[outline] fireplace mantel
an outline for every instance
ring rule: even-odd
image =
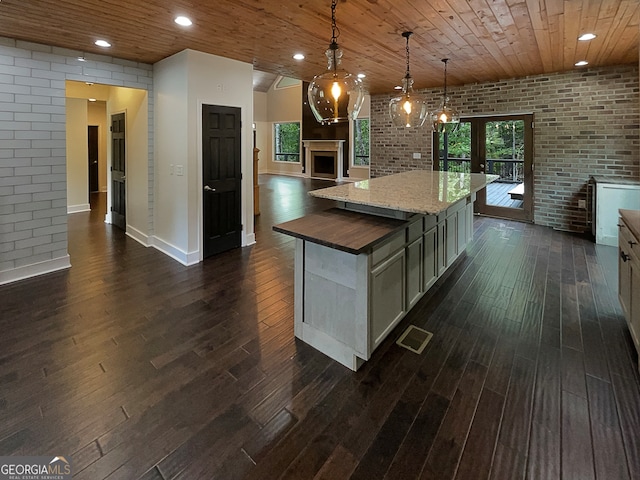
[[[315,169],[313,163],[314,154],[324,152],[336,154],[335,177],[330,177],[324,176],[321,178],[331,178],[337,180],[335,181],[343,180],[343,168],[344,154],[343,152],[345,140],[303,140],[303,144],[305,148],[305,161],[307,176],[313,177]]]

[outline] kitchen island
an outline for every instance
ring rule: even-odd
[[[463,252],[473,237],[473,204],[476,192],[499,177],[494,175],[420,171],[410,171],[384,177],[308,192],[312,196],[336,200],[339,207],[274,226],[274,230],[296,237],[294,284],[294,330],[297,337],[354,371],[358,369],[407,313]]]

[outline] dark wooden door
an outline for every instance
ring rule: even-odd
[[[242,229],[241,220],[241,108],[203,105],[203,190],[204,258],[240,246]]]
[[[126,231],[126,178],[125,173],[126,159],[125,136],[125,114],[121,113],[111,116],[111,123],[112,147],[111,152],[112,156],[111,171],[111,179],[112,201],[111,212],[112,224]]]
[[[98,126],[88,126],[88,158],[89,180],[89,192],[99,192],[98,163],[98,154],[99,150],[98,143]]]

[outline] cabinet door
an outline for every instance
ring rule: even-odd
[[[448,268],[454,261],[458,254],[457,230],[458,212],[456,212],[446,217],[446,268]]]
[[[406,247],[406,285],[408,310],[419,300],[423,291],[422,273],[423,271],[423,238],[421,237]]]
[[[437,224],[437,258],[438,276],[444,273],[447,267],[447,248],[448,246],[446,242],[447,234],[447,222],[444,220]]]
[[[434,284],[438,277],[438,266],[437,237],[438,229],[436,225],[424,234],[423,239],[424,249],[423,260],[424,258],[423,279],[424,284],[423,289],[425,292]]]
[[[466,207],[461,209],[457,213],[457,231],[456,229],[457,237],[457,255],[463,252],[465,248],[467,241],[467,231],[466,233],[467,225],[466,212]]]
[[[406,297],[405,278],[405,248],[375,268],[371,273],[371,289],[370,293],[371,313],[370,337],[372,350],[385,338],[388,333],[405,314]]]
[[[630,273],[629,292],[629,326],[636,348],[640,351],[640,262],[633,260],[628,261]]]
[[[631,261],[624,233],[625,232],[621,231],[619,241],[618,270],[618,290],[620,303],[625,317],[629,323],[630,322],[631,304],[630,306],[631,296]]]

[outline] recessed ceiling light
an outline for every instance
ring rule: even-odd
[[[596,35],[592,33],[586,33],[577,38],[581,41],[586,41],[591,40],[596,38]]]
[[[76,59],[81,62],[86,62],[86,59],[82,56],[81,56]]]
[[[584,60],[580,61],[579,60],[576,64],[575,62],[575,66],[583,66],[588,65],[588,62]]]
[[[111,47],[111,44],[105,40],[100,39],[95,41],[95,45],[106,48]]]
[[[393,88],[396,90],[402,90],[402,86],[397,85]]]
[[[96,102],[96,99],[94,98],[89,98],[89,100],[88,98],[89,102]]]
[[[174,19],[174,20],[176,24],[183,26],[190,26],[192,25],[192,21],[187,17],[183,16],[179,16]]]
[[[300,53],[297,53],[293,55],[293,58],[297,60],[301,60],[305,59],[305,58],[304,54]]]
[[[92,82],[85,82],[86,85],[91,86],[95,83]]]
[[[366,74],[362,73],[360,73],[356,76],[361,79],[362,79],[366,77]]]

